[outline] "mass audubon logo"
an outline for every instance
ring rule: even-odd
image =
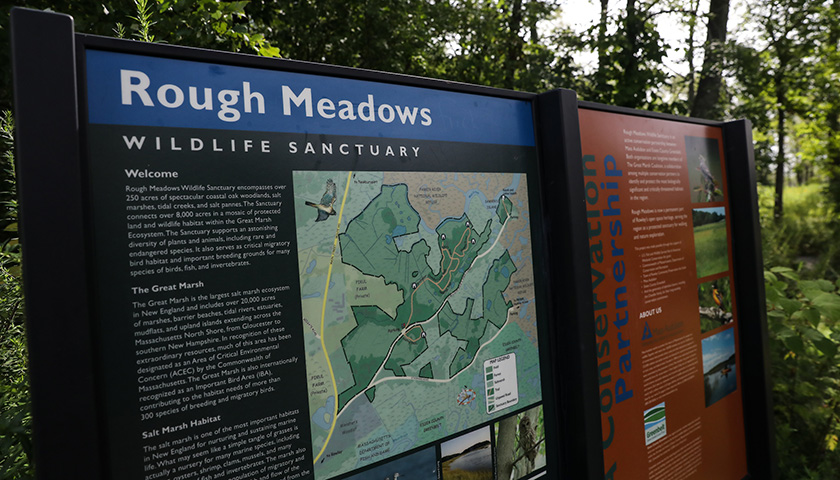
[[[665,402],[663,402],[643,412],[644,417],[645,439],[646,445],[650,444],[666,435],[666,421]]]

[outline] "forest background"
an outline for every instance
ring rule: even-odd
[[[612,0],[361,0],[19,0],[17,5],[71,14],[79,32],[327,63],[535,92],[561,87],[577,90],[580,99],[647,110],[721,120],[747,118],[753,122],[759,193],[771,355],[775,428],[781,474],[783,479],[829,479],[840,473],[840,354],[840,111],[840,0]],[[0,148],[0,460],[0,479],[30,479],[39,460],[32,457],[26,350],[14,166],[14,137],[8,9],[0,15]],[[580,20],[583,8],[595,11],[591,21]]]

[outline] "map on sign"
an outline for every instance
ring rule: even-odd
[[[316,478],[325,479],[399,454],[506,414],[508,409],[528,406],[541,400],[527,183],[524,173],[354,172],[297,171],[293,173],[294,198],[313,450]]]

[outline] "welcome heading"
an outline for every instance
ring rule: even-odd
[[[250,82],[242,81],[242,89],[224,89],[214,93],[212,88],[192,86],[187,86],[186,91],[180,86],[172,84],[164,84],[156,89],[151,89],[151,78],[145,73],[138,70],[120,69],[121,105],[132,106],[136,101],[147,107],[161,106],[169,109],[190,108],[199,111],[215,111],[219,119],[226,122],[238,122],[244,114],[266,114],[266,102],[263,93],[251,90]],[[432,125],[431,109],[427,108],[392,105],[385,103],[377,104],[372,94],[367,94],[367,100],[354,105],[351,100],[343,99],[336,100],[326,97],[320,97],[316,102],[313,98],[312,88],[306,87],[296,94],[290,86],[282,85],[282,114],[290,117],[296,112],[303,112],[306,117],[312,117],[316,114],[322,118],[349,121],[379,122],[388,123],[399,122],[404,125],[418,125],[427,127]]]

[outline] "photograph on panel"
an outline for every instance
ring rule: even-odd
[[[441,444],[441,457],[440,461],[443,480],[493,480],[493,460],[491,440],[491,429],[487,426],[452,439]]]
[[[437,461],[435,447],[431,447],[376,466],[345,479],[348,480],[437,480]]]
[[[532,473],[546,466],[545,437],[545,431],[542,406],[541,405],[505,418],[495,424],[497,471],[498,479],[517,480],[526,478]]]
[[[698,284],[699,313],[701,333],[705,333],[731,323],[733,319],[731,293],[729,281],[729,276],[716,279]]]
[[[717,139],[687,136],[685,137],[688,168],[692,202],[698,203],[723,201],[721,166],[718,143]]]
[[[702,278],[727,271],[729,267],[726,219],[725,207],[712,207],[710,208],[697,208],[692,211],[697,272],[697,278]]]
[[[737,387],[734,328],[729,328],[701,340],[702,349],[705,395],[705,404],[707,408],[735,391]]]

